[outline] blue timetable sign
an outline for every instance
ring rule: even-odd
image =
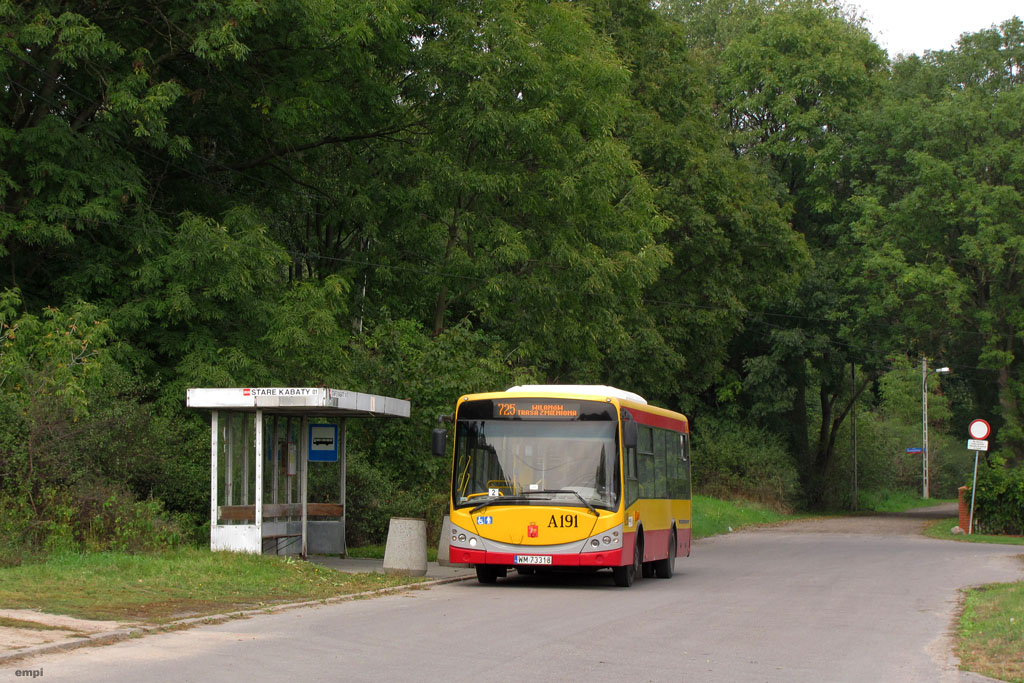
[[[330,424],[310,424],[309,429],[309,452],[308,461],[313,462],[338,462],[338,426]]]

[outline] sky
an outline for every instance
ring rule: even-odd
[[[868,27],[877,42],[888,51],[891,59],[900,54],[921,54],[926,50],[946,50],[952,48],[962,33],[973,33],[1000,23],[1015,15],[1024,18],[1024,3],[1020,0],[845,0],[851,5],[857,6],[866,17]]]

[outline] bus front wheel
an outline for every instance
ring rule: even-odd
[[[624,566],[613,567],[613,577],[617,586],[624,587],[628,587],[632,585],[637,578],[641,575],[642,569],[643,545],[642,537],[638,532],[634,546],[633,559],[632,564]]]
[[[496,583],[497,578],[507,576],[507,571],[505,568],[488,565],[476,565],[476,571],[478,582],[482,584],[492,584]]]

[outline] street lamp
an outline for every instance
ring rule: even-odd
[[[922,357],[922,411],[923,433],[922,458],[922,466],[923,470],[922,481],[923,499],[929,499],[929,462],[928,439],[928,422],[927,379],[930,374],[945,374],[951,372],[950,367],[943,367],[934,369],[929,371],[927,367],[927,359]]]

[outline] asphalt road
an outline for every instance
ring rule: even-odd
[[[643,579],[627,590],[613,586],[610,574],[576,577],[511,577],[492,586],[461,582],[391,596],[294,610],[24,660],[0,670],[0,676],[14,680],[16,670],[41,669],[44,681],[212,681],[493,681],[881,681],[975,681],[984,679],[957,671],[951,636],[961,586],[1024,579],[1023,547],[940,542],[915,535],[923,517],[905,517],[815,521],[728,535],[696,543],[691,558],[679,561],[674,579]]]

